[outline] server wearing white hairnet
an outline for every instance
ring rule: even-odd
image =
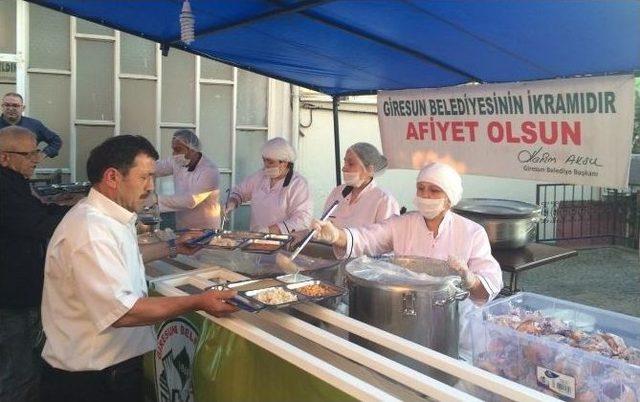
[[[199,138],[190,130],[182,129],[175,132],[172,139],[172,157],[157,161],[155,175],[159,177],[173,175],[174,195],[158,195],[158,204],[161,212],[176,212],[176,229],[217,229],[220,225],[219,182],[219,170],[216,164],[202,153]]]
[[[498,263],[491,254],[490,244],[485,230],[478,224],[451,211],[450,208],[458,203],[462,195],[461,177],[454,169],[444,163],[431,163],[423,168],[417,177],[415,207],[419,210],[400,216],[395,216],[381,223],[359,227],[340,229],[330,222],[313,221],[312,227],[318,230],[317,238],[332,244],[337,255],[343,259],[363,255],[378,255],[391,252],[400,255],[427,257],[449,261],[449,265],[459,273],[470,292],[470,299],[460,303],[461,316],[475,305],[483,304],[494,298],[503,286],[501,270]],[[461,319],[461,354],[468,350],[469,346],[465,322]]]
[[[284,138],[274,138],[264,144],[261,151],[264,168],[249,176],[231,190],[225,213],[229,213],[243,202],[251,202],[250,230],[255,231],[287,234],[299,230],[308,228],[311,220],[313,206],[307,181],[301,175],[294,171],[295,151]]]
[[[333,190],[328,197],[325,203],[325,211],[336,201],[339,201],[338,207],[328,218],[338,228],[363,226],[368,224],[379,223],[394,215],[399,215],[399,204],[391,194],[378,186],[376,182],[375,177],[383,173],[388,163],[386,158],[378,152],[375,146],[361,141],[348,148],[343,159],[344,163],[342,173],[344,183]]]

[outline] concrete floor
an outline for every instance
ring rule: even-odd
[[[578,256],[546,265],[520,274],[518,278],[518,286],[521,290],[545,295],[618,312],[640,318],[640,267],[638,250],[612,246],[577,250]],[[505,283],[507,283],[508,275],[505,275]]]

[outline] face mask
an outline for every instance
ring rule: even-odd
[[[279,175],[280,177],[281,172],[279,167],[269,167],[271,168],[266,168],[262,169],[264,170],[265,177],[266,176],[272,179],[277,178]]]
[[[416,196],[414,199],[414,206],[418,209],[422,216],[429,220],[434,218],[445,209],[445,198],[436,199],[432,199],[424,198]]]
[[[190,161],[186,158],[184,154],[175,154],[177,155],[173,155],[173,158],[177,165],[178,164],[180,166],[185,167],[189,165]]]
[[[347,186],[358,187],[365,181],[360,178],[360,176],[358,173],[350,172],[343,172],[342,174],[344,182]]]

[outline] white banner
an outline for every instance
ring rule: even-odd
[[[631,152],[634,111],[634,77],[629,75],[619,76],[551,80],[526,83],[471,85],[445,88],[396,91],[382,91],[378,93],[378,113],[383,149],[391,168],[419,169],[428,162],[439,161],[449,163],[461,173],[618,188],[627,187]]]

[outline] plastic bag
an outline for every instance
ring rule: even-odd
[[[426,285],[441,284],[459,276],[452,274],[442,276],[438,275],[432,275],[428,273],[406,268],[391,262],[396,260],[392,258],[372,258],[367,256],[363,256],[352,261],[347,265],[347,269],[350,274],[359,278],[385,285]],[[430,264],[434,267],[433,272],[437,274],[446,273],[448,270],[444,261],[432,259],[422,259],[425,267]]]

